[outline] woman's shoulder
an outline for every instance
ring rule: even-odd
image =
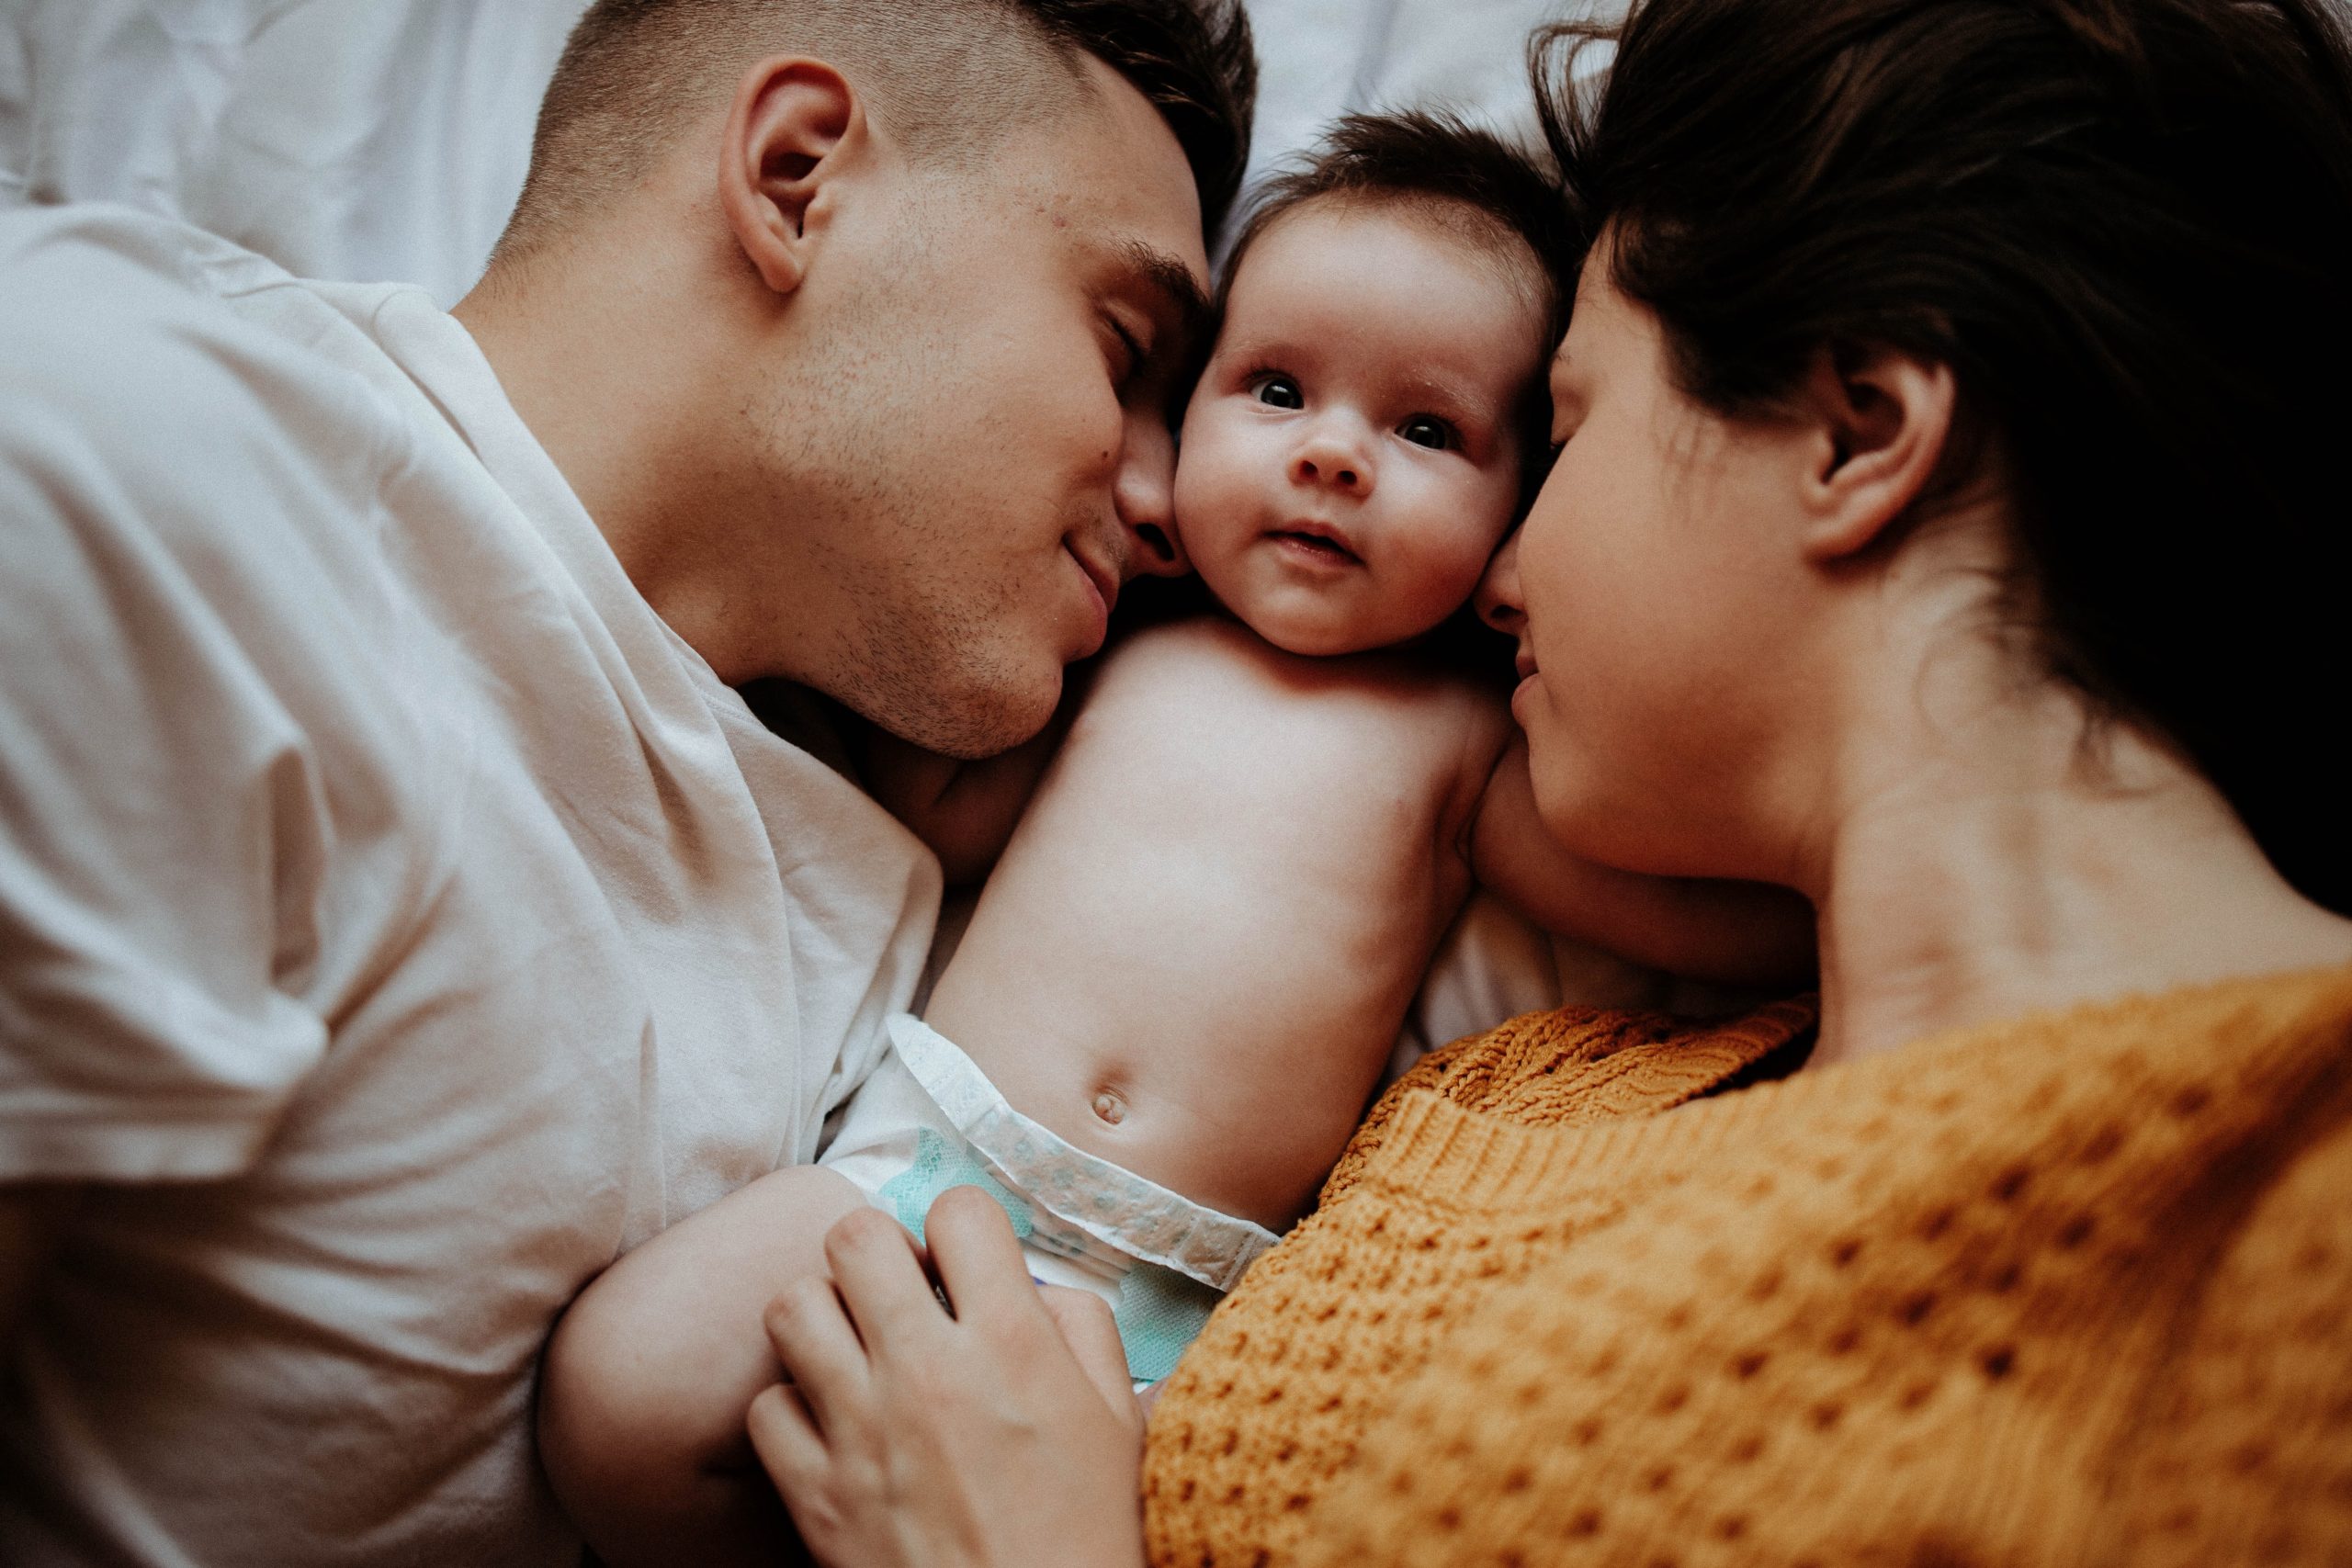
[[[2342,1562],[2352,1550],[2352,1095],[2346,1095],[2345,1062],[2332,1091],[2313,1097],[2302,1126],[2250,1151],[2234,1192],[2219,1192],[2219,1250],[2162,1353],[2165,1371],[2142,1425],[2143,1439],[2120,1472],[2117,1492],[2127,1510],[2124,1536],[2162,1543],[2174,1562],[2221,1562],[2252,1550],[2275,1562]]]
[[[1650,1010],[1568,1007],[1519,1017],[1432,1052],[1396,1080],[1376,1102],[1326,1183],[1323,1199],[1329,1203],[1351,1185],[1387,1140],[1402,1108],[1419,1094],[1529,1130],[1557,1129],[1653,1113],[1794,1067],[1810,1047],[1818,1005],[1808,997],[1781,1001],[1727,1019],[1697,1020]]]

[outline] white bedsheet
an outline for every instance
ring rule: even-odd
[[[333,279],[414,281],[451,304],[473,284],[522,185],[537,101],[582,0],[0,0],[0,203],[109,199],[186,219],[261,252],[300,275]],[[1555,16],[1620,10],[1623,0],[1250,0],[1263,73],[1252,175],[1308,146],[1331,117],[1347,110],[1441,104],[1513,134],[1532,126],[1523,57],[1529,30]],[[1564,953],[1490,901],[1479,900],[1442,953],[1410,1021],[1399,1058],[1561,997],[1607,1002],[1648,994],[1641,976],[1585,950]]]

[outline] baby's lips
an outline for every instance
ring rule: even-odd
[[[1283,525],[1270,531],[1275,536],[1294,536],[1316,540],[1330,547],[1360,564],[1363,560],[1363,555],[1350,537],[1337,526],[1316,520],[1298,520]]]

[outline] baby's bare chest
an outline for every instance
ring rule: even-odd
[[[1038,804],[1042,813],[1108,824],[1235,877],[1260,875],[1390,889],[1446,875],[1464,813],[1493,759],[1495,726],[1480,694],[1394,660],[1299,660],[1223,632],[1130,644],[1102,671]]]

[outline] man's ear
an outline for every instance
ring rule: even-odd
[[[741,78],[724,133],[719,171],[719,197],[729,227],[748,260],[771,289],[787,295],[799,287],[844,164],[863,144],[866,131],[862,100],[836,68],[814,59],[786,56],[764,60]]]
[[[1804,385],[1803,415],[1817,434],[1808,444],[1804,546],[1807,558],[1818,564],[1849,558],[1870,547],[1906,514],[1934,477],[1947,449],[1955,418],[1956,389],[1951,369],[1883,348],[1830,345],[1817,351]]]

